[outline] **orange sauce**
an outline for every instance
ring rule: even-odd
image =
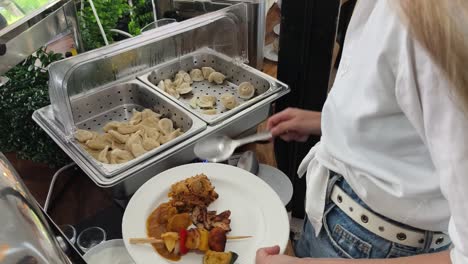
[[[174,215],[177,214],[177,210],[168,203],[163,203],[156,208],[150,215],[147,220],[146,226],[147,228],[147,233],[148,237],[152,237],[160,239],[163,233],[167,232],[167,227],[168,219]],[[152,244],[153,248],[163,257],[170,260],[175,261],[180,260],[180,256],[168,251],[163,243],[156,244]]]

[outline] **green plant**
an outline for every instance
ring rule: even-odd
[[[145,0],[134,0],[133,2],[133,6],[131,20],[128,25],[128,27],[129,33],[135,36],[141,34],[141,29],[148,24],[152,22],[154,22],[154,18],[152,10],[152,6],[151,1]]]
[[[0,87],[0,151],[5,152],[16,152],[17,156],[22,159],[28,159],[38,162],[44,162],[53,167],[64,165],[70,160],[53,141],[32,119],[32,113],[36,110],[50,104],[48,92],[48,72],[43,69],[53,62],[62,59],[62,55],[51,52],[47,53],[41,48],[36,54],[29,57],[22,63],[18,65],[5,74],[10,79],[8,83]],[[41,67],[36,67],[37,60],[41,63]]]
[[[94,0],[93,2],[109,43],[113,42],[114,33],[109,30],[115,29],[119,20],[123,18],[129,11],[129,6],[126,0]],[[81,34],[86,50],[92,50],[104,46],[105,44],[91,7],[88,0],[82,0],[84,3],[84,8],[80,11],[83,15],[79,15],[79,21]]]

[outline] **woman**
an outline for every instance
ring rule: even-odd
[[[272,263],[412,263],[468,263],[468,110],[468,74],[465,63],[468,59],[468,2],[464,0],[359,0],[348,29],[343,55],[334,85],[321,113],[292,109],[288,109],[273,116],[268,121],[268,126],[274,136],[279,136],[285,140],[305,141],[310,134],[322,134],[321,142],[312,149],[298,168],[300,177],[307,172],[306,216],[303,235],[295,244],[296,255],[302,259],[278,255],[279,247],[260,249],[257,254],[257,264]],[[395,258],[391,260],[341,260],[337,258]],[[326,260],[313,258],[336,258]]]

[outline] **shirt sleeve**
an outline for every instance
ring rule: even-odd
[[[440,190],[448,202],[451,214],[448,230],[454,246],[451,250],[451,259],[454,264],[468,263],[468,226],[467,222],[468,216],[468,111],[464,111],[462,107],[463,103],[457,95],[451,83],[446,79],[440,70],[431,60],[427,52],[415,41],[408,37],[400,52],[398,70],[396,81],[396,96],[399,104],[405,114],[416,129],[429,150],[437,175],[440,180]]]

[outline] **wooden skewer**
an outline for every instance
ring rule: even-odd
[[[165,242],[161,239],[154,238],[150,237],[152,238],[130,238],[129,240],[130,244],[148,244],[146,243],[157,244],[163,243]],[[253,236],[227,236],[227,239],[230,240],[243,239],[250,238]]]

